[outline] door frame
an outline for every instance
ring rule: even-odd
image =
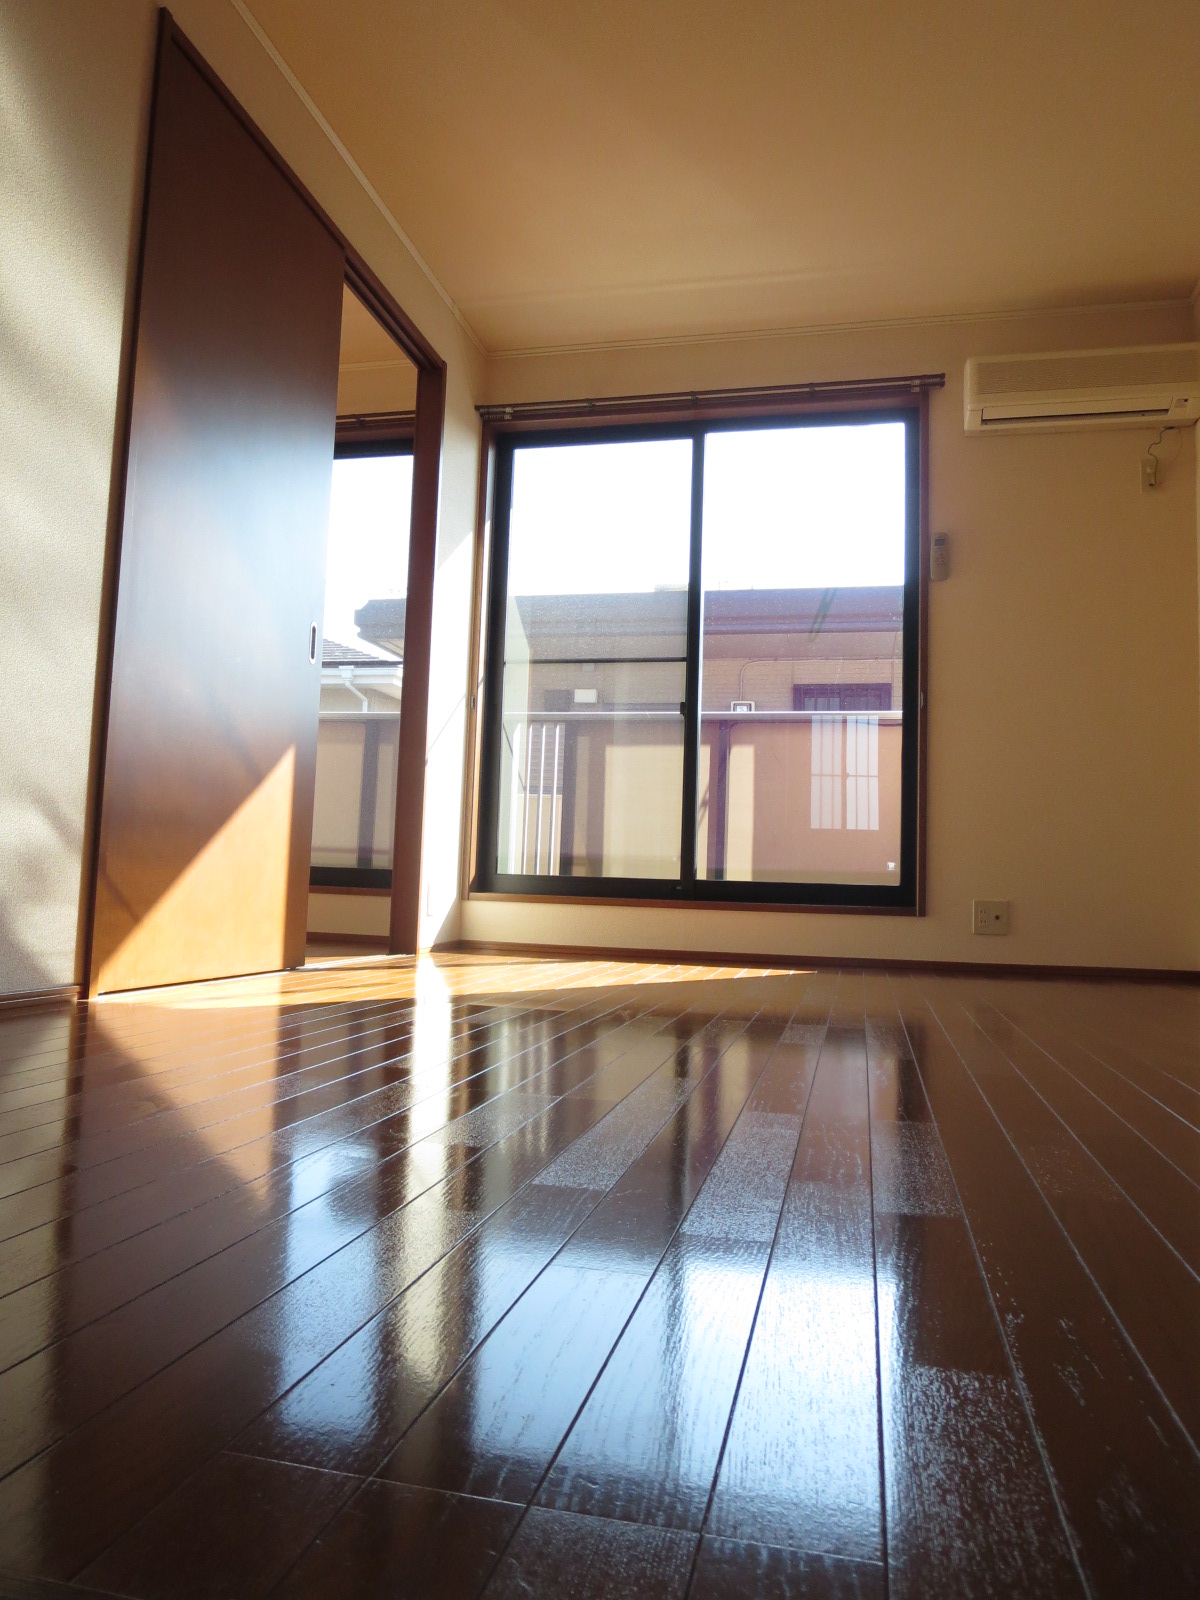
[[[123,358],[121,422],[113,464],[116,487],[102,590],[100,644],[93,730],[77,978],[81,988],[90,992],[99,863],[100,824],[116,630],[117,592],[129,464],[138,318],[145,258],[155,106],[164,52],[172,45],[181,51],[345,252],[345,282],[403,350],[417,369],[405,663],[402,689],[388,950],[393,954],[416,954],[418,943],[426,746],[439,484],[446,392],[446,362],[181,29],[166,6],[159,15],[137,249],[138,257],[129,312],[131,335]]]

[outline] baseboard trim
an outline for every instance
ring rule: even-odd
[[[80,999],[79,985],[72,984],[0,995],[0,1011],[12,1009],[37,1009],[54,1008],[75,1003]]]
[[[1124,982],[1200,986],[1200,970],[1085,966],[1024,963],[980,962],[838,956],[806,956],[739,952],[580,945],[575,946],[459,939],[434,946],[434,953],[453,952],[559,959],[659,962],[757,968],[815,969],[841,969],[924,973],[945,976],[1014,977],[1033,979],[1066,979],[1097,982]]]

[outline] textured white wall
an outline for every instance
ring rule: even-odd
[[[1195,493],[1197,556],[1197,603],[1200,608],[1200,443],[1194,448],[1195,466]],[[1193,330],[1191,335],[1200,344],[1200,279],[1198,279],[1192,297]],[[1196,821],[1198,832],[1200,832],[1200,805],[1198,803]],[[1200,623],[1200,611],[1198,611],[1198,623]],[[1197,635],[1200,637],[1200,627]]]
[[[0,991],[37,989],[74,982],[102,581],[113,485],[112,466],[132,249],[138,219],[153,38],[153,9],[149,4],[89,5],[6,0],[0,10],[0,636]]]
[[[1194,429],[1185,431],[1158,490],[1142,494],[1138,466],[1157,429],[969,437],[963,429],[962,370],[968,355],[1165,342],[1189,338],[1193,318],[1185,303],[1145,307],[914,324],[496,359],[489,366],[489,401],[659,391],[944,371],[947,387],[930,398],[930,528],[950,533],[952,577],[930,592],[928,831],[928,914],[925,918],[467,901],[461,921],[464,936],[477,939],[824,956],[1177,968],[1200,967],[1200,725]],[[975,897],[1012,900],[1012,933],[1005,940],[973,937],[969,910]]]
[[[382,213],[233,0],[175,0],[178,22],[449,363],[435,593],[421,940],[456,936],[808,952],[1200,965],[1198,693],[1195,476],[1189,454],[1152,503],[1136,491],[1137,434],[967,442],[955,409],[966,346],[1079,345],[1186,337],[1186,307],[1120,317],[1085,315],[967,329],[950,325],[486,362],[408,247],[399,225]],[[955,534],[956,579],[934,598],[931,673],[930,919],[876,919],[511,906],[457,900],[473,528],[479,445],[476,399],[562,396],[908,370],[945,364],[950,381],[934,422],[932,516]],[[0,0],[0,815],[0,994],[72,982],[75,977],[103,569],[112,516],[113,452],[141,185],[156,10],[143,0]],[[972,893],[1014,897],[1014,937],[983,952],[964,933]],[[1080,737],[1086,721],[1110,728],[1110,748]]]

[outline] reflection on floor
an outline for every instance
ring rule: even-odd
[[[432,962],[364,957],[288,975],[144,994],[0,1021],[0,1567],[15,1589],[141,1596],[751,1596],[1186,1595],[1200,1589],[1200,992],[1180,988],[455,957]]]

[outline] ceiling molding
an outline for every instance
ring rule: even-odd
[[[491,354],[371,182],[253,14],[245,0],[230,0],[230,3],[326,137],[361,188],[449,310],[475,348],[486,357]]]
[[[1188,309],[1200,304],[1200,281],[1189,299],[1161,299],[1132,302],[1112,302],[1056,307],[1029,307],[835,323],[787,326],[705,334],[682,334],[650,338],[490,350],[486,352],[489,361],[587,354],[600,354],[617,351],[732,343],[785,338],[803,338],[973,323],[1018,321],[1033,318],[1063,318],[1120,313],[1133,314]]]

